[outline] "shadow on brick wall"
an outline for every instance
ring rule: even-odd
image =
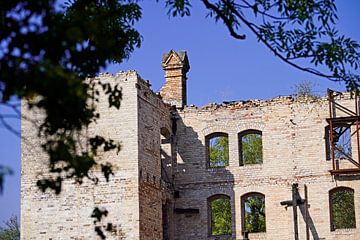
[[[234,177],[227,168],[209,168],[208,165],[205,142],[192,127],[187,126],[179,116],[175,115],[177,124],[173,126],[173,132],[176,137],[175,142],[176,162],[175,185],[177,193],[175,197],[175,217],[174,215],[175,237],[176,240],[205,239],[211,240],[238,239],[236,235],[235,199],[234,186]],[[219,198],[230,199],[231,213],[231,234],[227,235],[212,235],[211,212],[210,202]]]

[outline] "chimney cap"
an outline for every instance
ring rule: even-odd
[[[167,53],[164,54],[162,58],[162,67],[164,68],[183,67],[186,72],[190,69],[190,65],[188,60],[187,53],[186,51],[181,50],[177,52],[172,49]],[[174,55],[175,59],[175,61],[170,61]]]

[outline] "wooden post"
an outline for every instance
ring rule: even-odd
[[[292,186],[292,202],[293,212],[294,230],[294,240],[299,240],[298,232],[298,228],[297,211],[297,198],[296,194],[298,191],[298,184],[296,183],[295,182]]]
[[[308,205],[308,192],[307,185],[304,185],[305,203],[305,216],[306,232],[306,240],[310,240],[309,227],[309,222]]]

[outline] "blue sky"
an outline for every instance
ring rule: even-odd
[[[299,71],[283,63],[261,44],[248,32],[244,31],[247,35],[247,39],[243,41],[232,39],[222,23],[215,24],[213,20],[205,17],[206,13],[203,7],[195,0],[191,17],[181,18],[168,18],[163,4],[155,1],[146,0],[142,3],[143,11],[143,18],[136,26],[144,38],[141,48],[136,50],[129,59],[123,63],[109,66],[105,71],[113,73],[134,69],[145,79],[150,80],[154,91],[159,91],[164,82],[164,73],[160,66],[162,54],[172,49],[177,50],[187,50],[191,67],[188,76],[188,104],[194,104],[200,106],[208,103],[235,100],[260,99],[267,99],[282,95],[288,95],[294,93],[294,85],[306,80],[314,83],[316,93],[324,95],[327,87],[344,91],[344,87]],[[0,224],[13,214],[20,215],[20,139],[5,129],[0,124],[0,162],[13,168],[15,174],[5,179],[5,191],[0,197]],[[339,21],[337,26],[340,32],[360,42],[360,31],[359,27],[360,19],[360,0],[337,0]],[[10,123],[17,129],[20,130],[20,124],[17,120]],[[5,109],[0,107],[0,111],[4,113]]]

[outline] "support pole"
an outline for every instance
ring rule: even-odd
[[[329,118],[333,118],[332,111],[332,106],[333,94],[332,90],[328,89],[327,90],[328,95],[329,111]]]
[[[359,118],[358,101],[358,96],[357,96],[358,94],[356,90],[355,95],[355,99],[356,121],[356,128],[357,144],[357,148],[358,162],[360,165],[360,151],[359,134]],[[360,169],[360,166],[359,167]]]
[[[305,202],[305,216],[306,232],[306,240],[310,240],[309,227],[309,221],[308,204],[308,192],[307,185],[304,185]]]
[[[296,194],[298,191],[298,184],[296,183],[295,182],[292,186],[292,201],[293,213],[294,231],[294,240],[299,240],[298,232],[298,228],[297,211],[297,198]]]
[[[336,169],[335,164],[335,146],[333,132],[333,122],[331,118],[330,120],[329,129],[330,135],[331,151],[332,167],[334,171]]]
[[[335,170],[335,149],[334,151],[335,146],[333,136],[333,123],[332,118],[336,115],[333,113],[333,91],[329,89],[327,89],[329,106],[329,115],[330,119],[329,124],[329,129],[330,139],[331,151],[332,169]],[[335,113],[335,109],[334,111]]]

